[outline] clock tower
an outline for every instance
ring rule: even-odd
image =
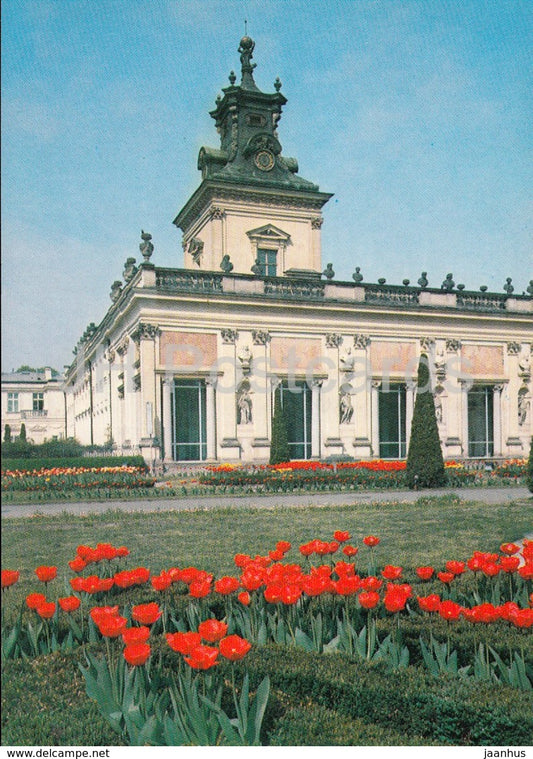
[[[332,195],[320,192],[317,185],[299,176],[297,159],[283,156],[277,128],[286,99],[282,93],[279,78],[274,83],[274,93],[263,93],[256,85],[253,74],[256,64],[252,62],[255,42],[245,35],[240,41],[241,83],[236,85],[237,78],[233,71],[229,74],[229,85],[217,99],[215,109],[210,112],[220,136],[220,148],[201,147],[198,158],[198,167],[202,175],[202,183],[173,221],[183,232],[184,263],[186,268],[263,276],[295,276],[318,277],[322,271],[320,243],[321,209]]]

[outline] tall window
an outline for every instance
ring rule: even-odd
[[[406,457],[406,385],[394,384],[389,386],[388,391],[380,389],[379,396],[379,442],[380,458],[393,459],[402,459]]]
[[[257,251],[257,257],[258,265],[261,271],[261,276],[277,276],[277,250],[259,248]]]
[[[281,400],[287,425],[287,433],[289,449],[292,459],[308,459],[311,455],[311,413],[312,409],[311,390],[305,381],[291,381],[290,387],[288,381],[284,380],[281,386]]]
[[[206,426],[206,391],[205,382],[201,380],[176,380],[173,397],[173,459],[177,461],[202,461],[206,459],[207,455]]]
[[[19,394],[15,392],[8,392],[7,409],[8,412],[19,412]]]
[[[34,411],[42,411],[44,408],[44,392],[37,392],[33,393],[32,400],[32,407]]]
[[[488,457],[494,454],[493,396],[493,388],[489,386],[478,386],[469,391],[468,396],[468,456],[473,457]]]

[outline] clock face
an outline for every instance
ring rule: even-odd
[[[268,150],[260,150],[255,156],[254,161],[257,168],[263,171],[270,171],[274,166],[274,155]]]

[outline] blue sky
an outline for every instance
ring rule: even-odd
[[[155,265],[182,266],[181,234],[171,222],[201,180],[195,164],[200,146],[220,144],[209,113],[231,69],[239,70],[238,44],[247,18],[249,34],[255,39],[256,83],[270,93],[278,75],[288,101],[278,130],[284,155],[298,158],[300,174],[335,195],[324,209],[323,263],[332,262],[338,279],[348,280],[357,265],[369,282],[385,276],[390,283],[415,282],[424,269],[432,286],[439,286],[449,271],[470,290],[483,285],[498,293],[509,275],[520,294],[533,276],[532,197],[531,64],[533,5],[529,0],[87,0],[2,0],[2,305],[2,364],[5,372],[22,364],[64,366],[72,361],[72,349],[90,321],[100,322],[108,309],[110,284],[121,277],[125,258],[138,255],[141,227],[153,235]]]

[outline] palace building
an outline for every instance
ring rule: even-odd
[[[406,458],[420,355],[427,354],[443,453],[446,459],[519,457],[528,455],[531,433],[531,345],[533,338],[533,285],[525,295],[515,294],[509,280],[501,293],[467,291],[449,274],[438,288],[429,287],[424,273],[416,286],[365,282],[358,268],[350,281],[337,281],[331,264],[322,264],[321,240],[322,210],[332,196],[298,174],[297,159],[284,156],[277,129],[285,101],[278,78],[271,93],[262,92],[254,82],[253,42],[247,35],[240,41],[241,81],[232,73],[211,114],[220,138],[218,147],[202,147],[198,156],[201,183],[173,221],[183,234],[184,267],[158,268],[150,233],[141,232],[141,260],[127,259],[121,279],[112,283],[110,308],[98,326],[91,323],[75,349],[75,359],[66,375],[66,431],[85,445],[112,442],[118,452],[135,450],[170,467],[195,462],[265,463],[269,458],[274,391],[279,387],[287,416],[290,449],[294,459],[356,458]]]

